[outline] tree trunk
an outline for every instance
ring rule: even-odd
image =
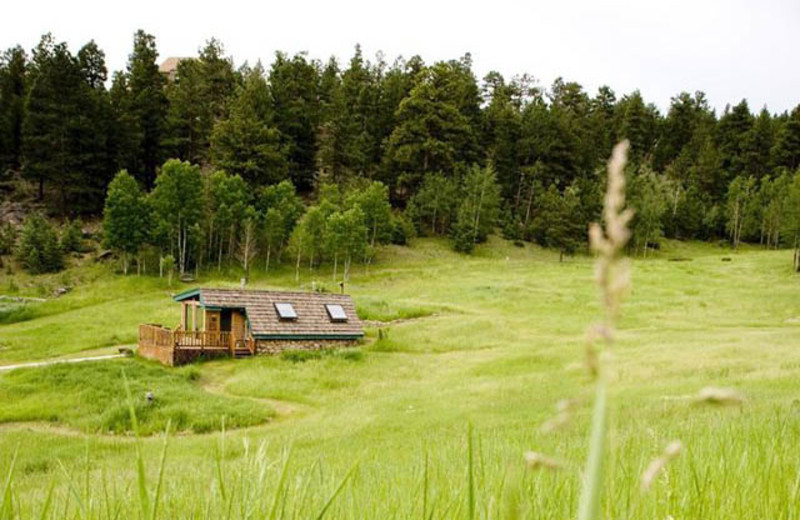
[[[338,268],[338,253],[334,255],[334,264],[333,275],[332,279],[335,283],[337,274]]]
[[[271,251],[271,247],[268,243],[266,259],[265,272],[266,273],[267,273],[269,269],[270,257]]]
[[[124,275],[128,275],[128,253],[123,251],[122,255],[123,271]]]
[[[301,260],[301,253],[302,252],[298,251],[296,263],[296,281],[299,282],[299,276]]]

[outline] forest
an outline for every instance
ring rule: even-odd
[[[507,78],[494,71],[476,79],[470,56],[427,64],[420,56],[366,59],[358,45],[348,64],[277,52],[268,70],[259,63],[237,65],[217,39],[208,40],[195,57],[180,59],[173,75],[162,74],[155,37],[140,30],[135,34],[126,69],[109,73],[102,49],[92,40],[75,52],[48,33],[30,53],[18,45],[5,51],[0,60],[0,176],[4,199],[33,198],[65,224],[60,239],[43,218],[29,218],[20,233],[7,225],[0,234],[0,254],[15,251],[22,264],[35,273],[60,269],[59,252],[76,247],[76,218],[103,218],[103,243],[121,256],[126,273],[132,260],[141,272],[151,257],[160,269],[176,267],[181,274],[192,268],[240,264],[246,272],[258,256],[266,266],[287,257],[298,267],[328,261],[347,274],[351,260],[370,262],[377,243],[404,243],[414,235],[449,237],[456,250],[468,253],[495,230],[519,244],[529,240],[567,255],[586,249],[588,224],[599,219],[605,185],[604,167],[613,144],[626,138],[632,147],[627,173],[629,198],[636,211],[630,252],[645,255],[665,238],[761,243],[765,248],[798,247],[800,229],[800,107],[778,114],[752,109],[744,99],[717,115],[702,92],[675,94],[665,115],[637,91],[619,95],[605,85],[592,94],[579,84],[559,78],[545,88],[529,73]]]

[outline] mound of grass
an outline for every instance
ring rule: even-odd
[[[336,358],[351,361],[361,361],[363,358],[363,353],[360,348],[345,348],[341,349],[302,350],[294,350],[296,349],[282,351],[280,355],[280,359],[294,363],[301,363],[313,360],[318,360],[327,357]]]
[[[244,427],[263,423],[275,415],[274,411],[259,403],[210,394],[197,385],[198,373],[196,369],[172,369],[136,359],[74,364],[59,364],[36,368],[15,370],[0,377],[0,423],[9,422],[46,421],[93,433],[127,433],[132,431],[127,400],[123,380],[123,370],[129,382],[141,434],[147,435],[163,431],[170,420],[173,430],[202,433],[220,429],[224,415],[226,428]],[[148,392],[153,394],[152,402],[146,398]]]
[[[360,318],[365,320],[387,322],[402,319],[410,319],[423,317],[433,315],[438,309],[428,306],[408,304],[397,302],[389,302],[383,299],[364,297],[358,299],[357,306],[357,312]]]

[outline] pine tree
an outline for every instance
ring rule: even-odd
[[[156,171],[164,157],[162,148],[165,131],[168,103],[164,90],[164,79],[159,72],[156,61],[158,57],[156,46],[155,37],[139,29],[134,36],[134,47],[127,66],[127,81],[130,98],[128,107],[134,127],[136,143],[136,152],[131,162],[124,165],[147,187],[152,186],[156,175]]]
[[[286,148],[290,177],[296,187],[302,191],[309,190],[313,184],[315,169],[315,160],[317,149],[316,138],[319,110],[317,93],[318,77],[317,69],[313,63],[309,63],[305,56],[299,54],[290,59],[284,53],[277,53],[269,74],[269,79],[274,107],[274,122],[280,133],[282,147]]]
[[[27,218],[22,228],[16,253],[17,259],[24,268],[32,274],[39,274],[60,271],[64,266],[64,257],[58,240],[58,236],[54,228],[41,214],[35,213]]]
[[[794,108],[789,116],[780,128],[777,135],[773,155],[776,167],[782,166],[794,170],[800,166],[800,105]]]
[[[83,76],[78,61],[69,51],[65,43],[55,43],[51,35],[46,34],[34,51],[32,81],[26,104],[26,114],[23,129],[24,174],[39,183],[39,200],[44,200],[44,188],[46,183],[51,183],[56,187],[62,216],[67,213],[70,192],[86,180],[80,178],[83,162],[80,147],[86,125]]]
[[[27,87],[27,70],[28,66],[26,52],[19,46],[6,50],[0,58],[0,176],[7,170],[17,171],[21,168],[22,150],[22,132],[24,116],[24,103]]]
[[[218,167],[242,176],[253,188],[282,181],[288,176],[287,149],[283,144],[280,131],[274,126],[270,92],[260,65],[255,68],[245,73],[243,84],[238,90],[230,105],[230,113],[228,117],[217,122],[211,137],[211,153],[214,164]]]
[[[551,184],[547,190],[540,196],[537,203],[536,216],[532,222],[532,234],[538,243],[543,246],[559,250],[559,262],[563,261],[564,256],[573,254],[585,243],[586,231],[574,217],[578,209],[579,201],[573,190],[568,188],[562,196],[555,184]]]

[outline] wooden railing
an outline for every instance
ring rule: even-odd
[[[256,344],[252,336],[237,340],[230,331],[185,331],[179,326],[173,330],[156,324],[145,324],[139,326],[139,347],[160,347],[178,350],[211,350],[215,351],[228,350],[233,357],[237,351],[246,349],[253,355],[256,351]]]
[[[200,348],[219,349],[221,348],[230,349],[233,342],[233,337],[230,332],[208,331],[175,331],[174,338],[176,348],[189,348],[193,349]]]
[[[150,324],[144,324],[139,326],[139,344],[143,346],[168,347],[174,347],[173,332],[169,329],[160,325]]]

